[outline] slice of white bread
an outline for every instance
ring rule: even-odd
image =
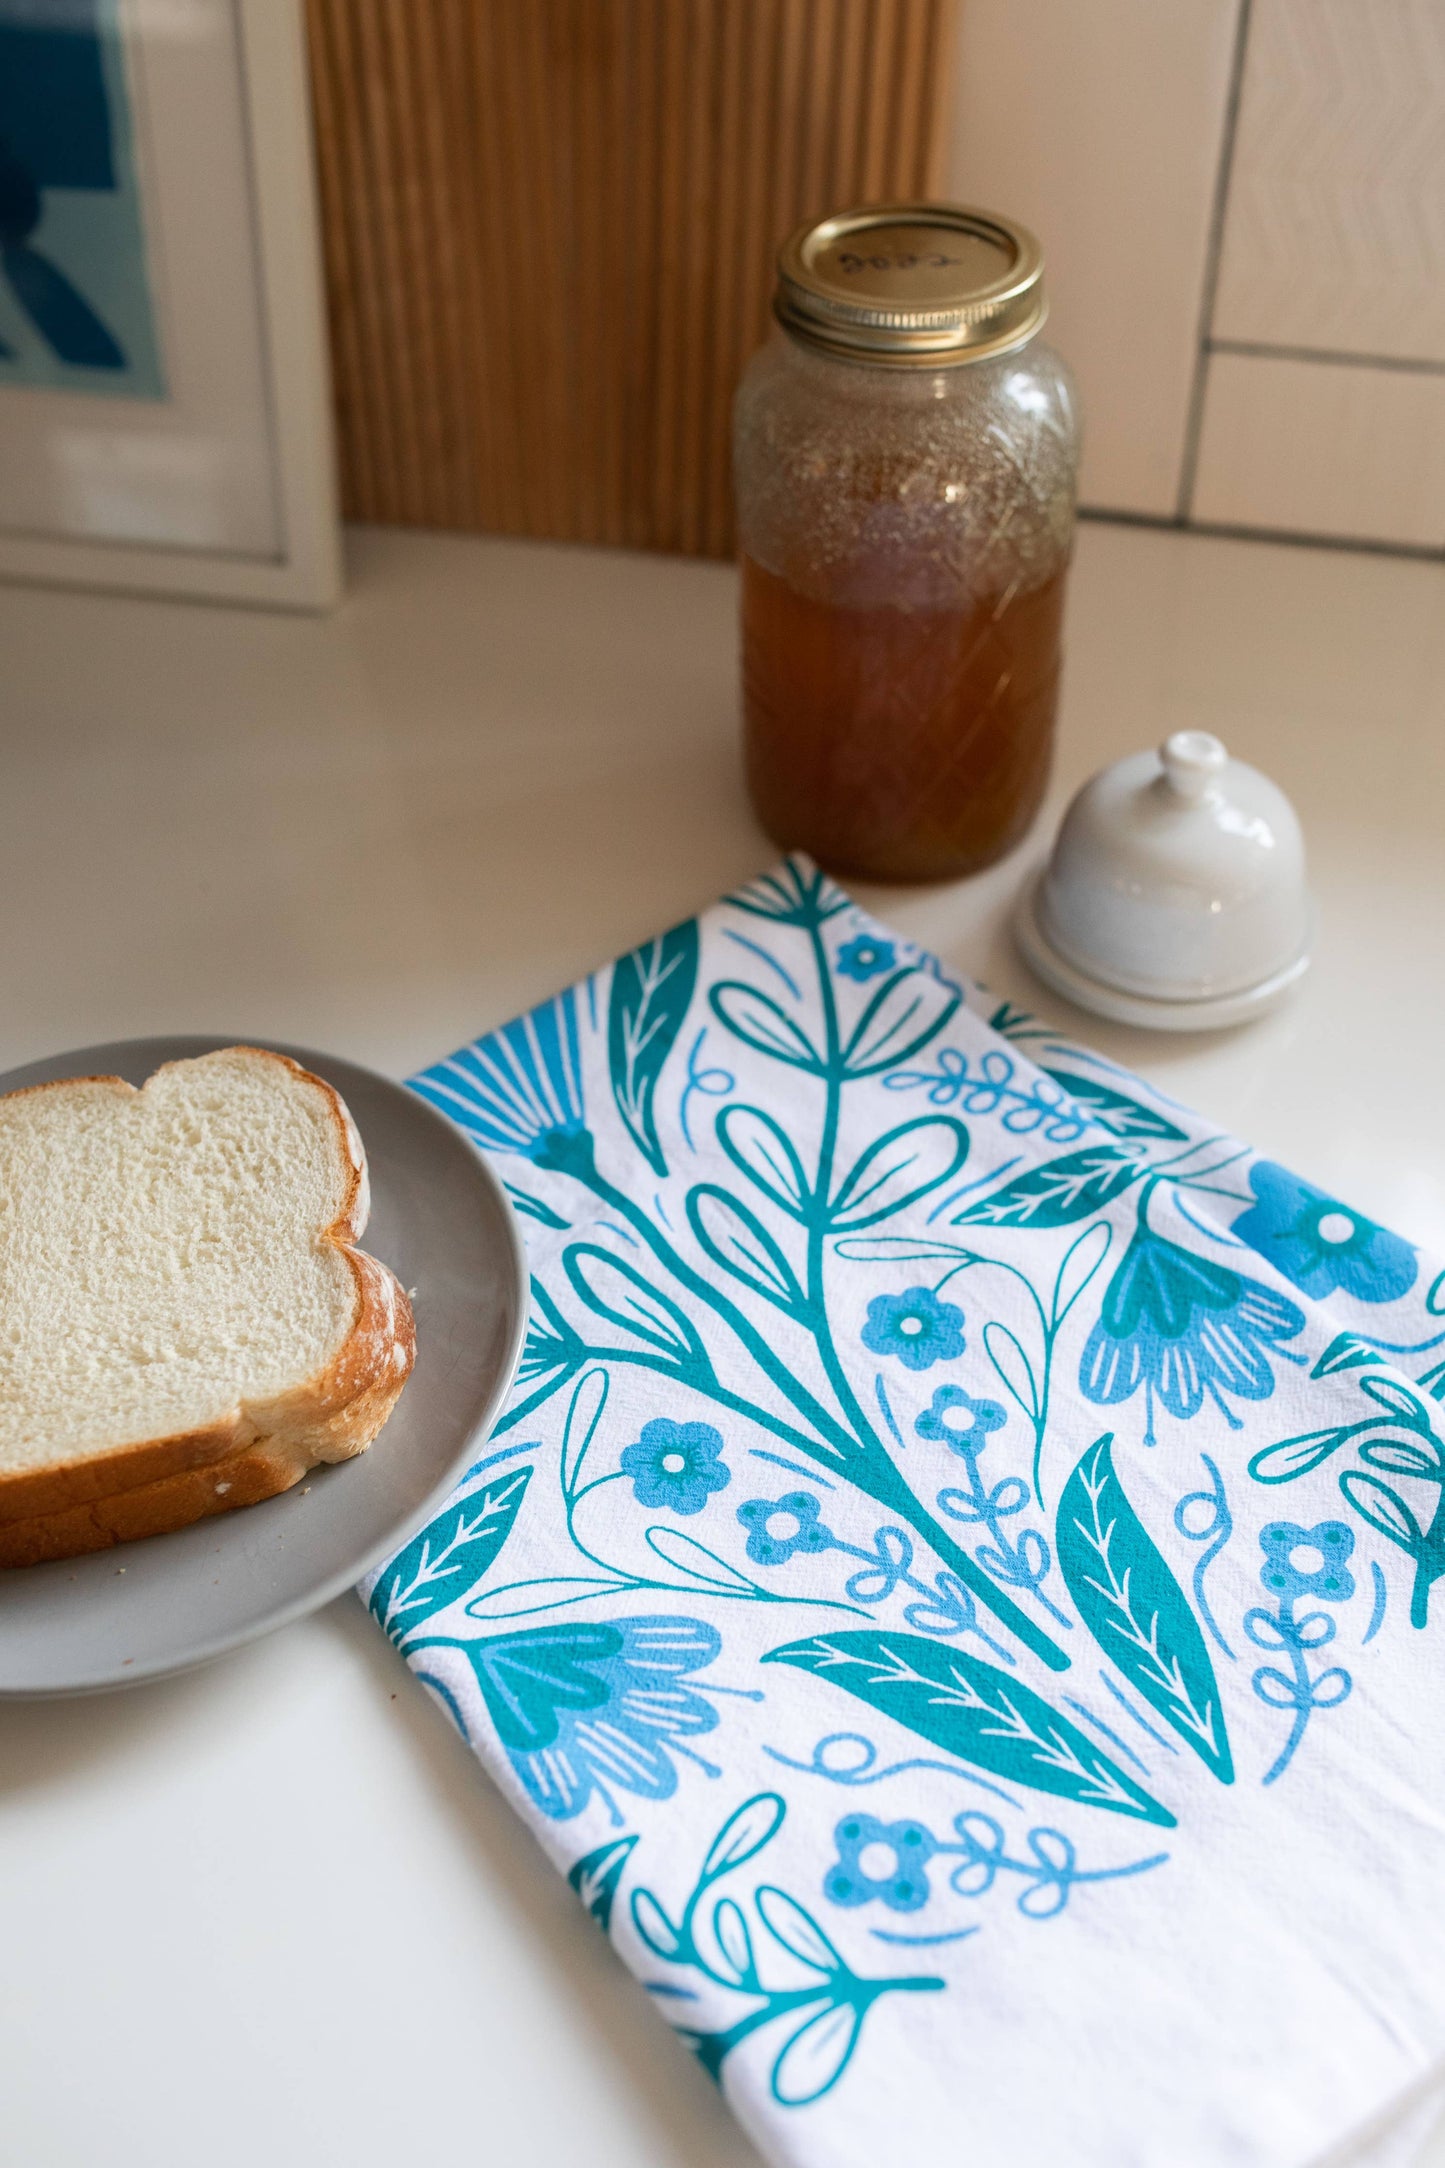
[[[364,1149],[344,1102],[329,1084],[286,1057],[243,1046],[161,1066],[140,1090],[116,1077],[73,1078],[0,1096],[0,1565],[29,1565],[171,1530],[286,1489],[317,1463],[340,1460],[365,1449],[386,1421],[412,1367],[416,1340],[409,1302],[390,1271],[353,1245],[365,1226],[369,1201]]]

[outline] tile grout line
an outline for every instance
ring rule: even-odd
[[[1178,516],[1091,505],[1078,506],[1079,520],[1178,534],[1198,535],[1218,539],[1249,541],[1350,552],[1417,562],[1445,563],[1445,547],[1389,541],[1378,537],[1352,537],[1273,527],[1255,527],[1237,523],[1183,519]]]
[[[1282,359],[1305,363],[1378,369],[1412,374],[1445,375],[1445,360],[1326,349],[1258,341],[1211,338],[1204,341],[1206,352],[1249,358]]]
[[[1230,78],[1226,97],[1201,297],[1197,350],[1186,423],[1176,515],[1181,524],[1190,518],[1197,470],[1212,331],[1247,54],[1252,0],[1239,0]]]

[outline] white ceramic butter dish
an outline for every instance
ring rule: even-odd
[[[1300,824],[1286,795],[1259,771],[1229,757],[1221,741],[1204,732],[1180,731],[1159,749],[1127,757],[1096,774],[1070,802],[1046,868],[1026,887],[1015,929],[1025,960],[1047,984],[1079,1005],[1116,1021],[1168,1031],[1216,1028],[1250,1019],[1273,1006],[1309,967],[1310,916]]]

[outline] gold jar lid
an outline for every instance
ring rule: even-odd
[[[783,327],[806,343],[838,356],[892,365],[940,369],[1016,349],[1040,328],[1047,312],[1040,245],[1026,228],[998,214],[955,204],[918,202],[859,207],[800,227],[780,249],[774,310]]]

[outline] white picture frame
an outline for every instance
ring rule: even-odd
[[[121,294],[108,314],[115,324],[150,312],[134,340],[100,339],[106,368],[70,368],[7,292],[0,340],[0,578],[310,610],[327,609],[341,593],[341,554],[319,228],[302,0],[60,0],[51,22],[71,7],[85,34],[99,20],[123,118],[141,294]],[[40,283],[67,264],[48,234],[66,238],[65,216],[86,200],[62,189],[48,192],[35,234]],[[124,251],[108,240],[88,257],[104,292]],[[35,0],[0,0],[0,24],[34,20]],[[114,179],[103,216],[116,216]]]

